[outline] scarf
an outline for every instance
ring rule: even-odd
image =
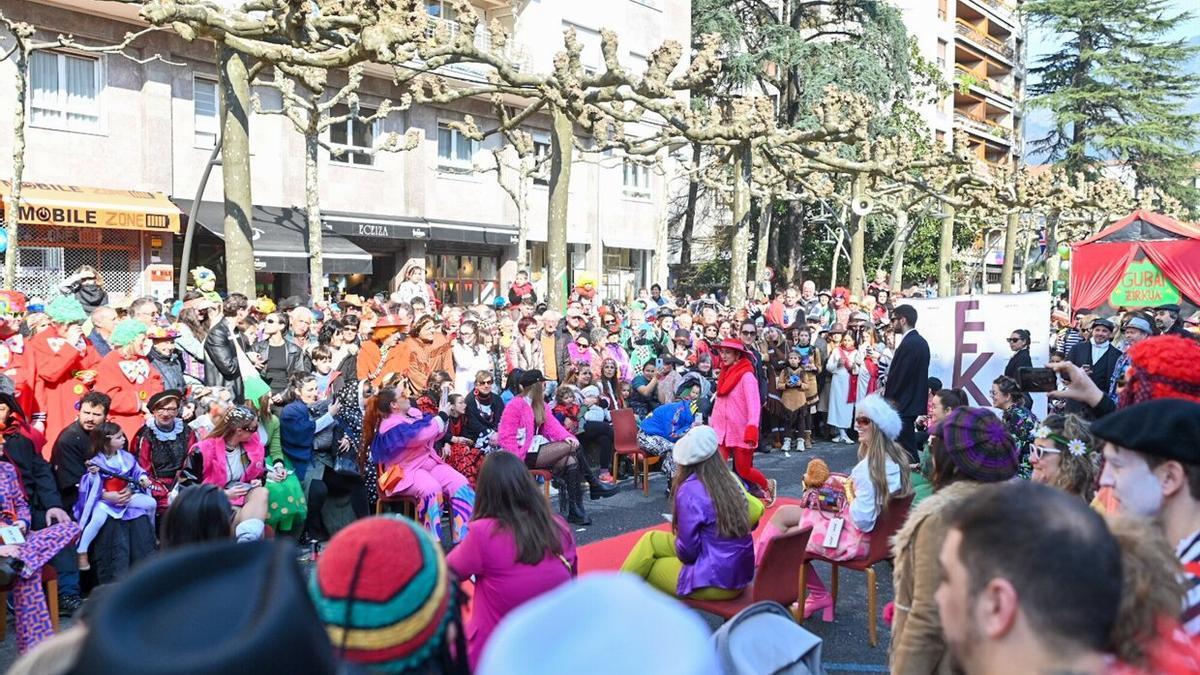
[[[849,385],[846,403],[853,404],[857,402],[858,384],[858,374],[852,371],[853,362],[850,356],[855,352],[849,351],[839,346],[839,360],[841,364],[846,370],[849,376]]]
[[[754,368],[752,363],[750,357],[744,355],[731,365],[722,369],[718,377],[717,386],[717,396],[726,396],[732,392],[745,374],[754,374]]]
[[[533,290],[532,283],[528,282],[524,284],[519,284],[513,283],[509,289],[519,298],[523,298],[532,294]]]

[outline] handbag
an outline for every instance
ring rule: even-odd
[[[378,477],[378,484],[381,494],[388,496],[394,494],[404,478],[405,474],[403,467],[398,464],[393,464],[385,469]]]
[[[334,461],[333,470],[337,475],[353,478],[359,478],[361,475],[356,457],[354,455],[352,450],[349,451],[339,452],[334,455]]]
[[[807,489],[802,498],[801,527],[806,525],[812,528],[807,547],[808,552],[832,561],[848,561],[864,557],[869,549],[869,533],[865,533],[856,527],[850,514],[850,500],[846,497],[845,482],[849,478],[834,473],[821,487]],[[840,521],[840,532],[832,546],[825,546],[825,539],[836,521]]]

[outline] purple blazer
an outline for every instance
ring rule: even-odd
[[[751,534],[731,539],[719,535],[715,507],[703,484],[696,475],[691,475],[680,487],[675,501],[676,553],[683,563],[677,586],[677,596],[685,596],[700,588],[713,587],[731,590],[743,589],[752,582],[754,574],[754,559],[753,540]]]

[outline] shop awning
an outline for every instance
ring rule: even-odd
[[[178,233],[181,217],[180,210],[163,193],[146,191],[87,187],[46,183],[23,182],[18,223],[27,225],[71,226]],[[10,206],[11,181],[0,181],[0,213]]]
[[[518,238],[518,233],[516,227],[485,223],[429,219],[428,223],[432,231],[432,238],[441,241],[501,245],[505,246],[516,245]]]
[[[517,229],[511,225],[432,219],[416,216],[389,216],[385,215],[329,211],[322,214],[326,224],[332,231],[342,235],[355,237],[427,240],[506,246],[515,245],[517,241]]]
[[[307,273],[309,269],[309,258],[306,214],[302,209],[290,207],[254,206],[252,213],[253,246],[256,270],[277,273]],[[372,270],[372,258],[370,254],[338,234],[329,230],[327,226],[322,236],[322,256],[325,274],[370,274]],[[202,227],[220,238],[224,239],[224,204],[217,202],[201,202],[196,219]],[[174,200],[185,213],[191,209],[191,200]]]

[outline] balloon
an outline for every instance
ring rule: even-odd
[[[1057,251],[1058,257],[1064,260],[1069,260],[1070,256],[1071,250],[1070,246],[1066,244],[1059,244]]]
[[[6,252],[8,241],[8,237],[6,229],[0,229],[0,253]]]

